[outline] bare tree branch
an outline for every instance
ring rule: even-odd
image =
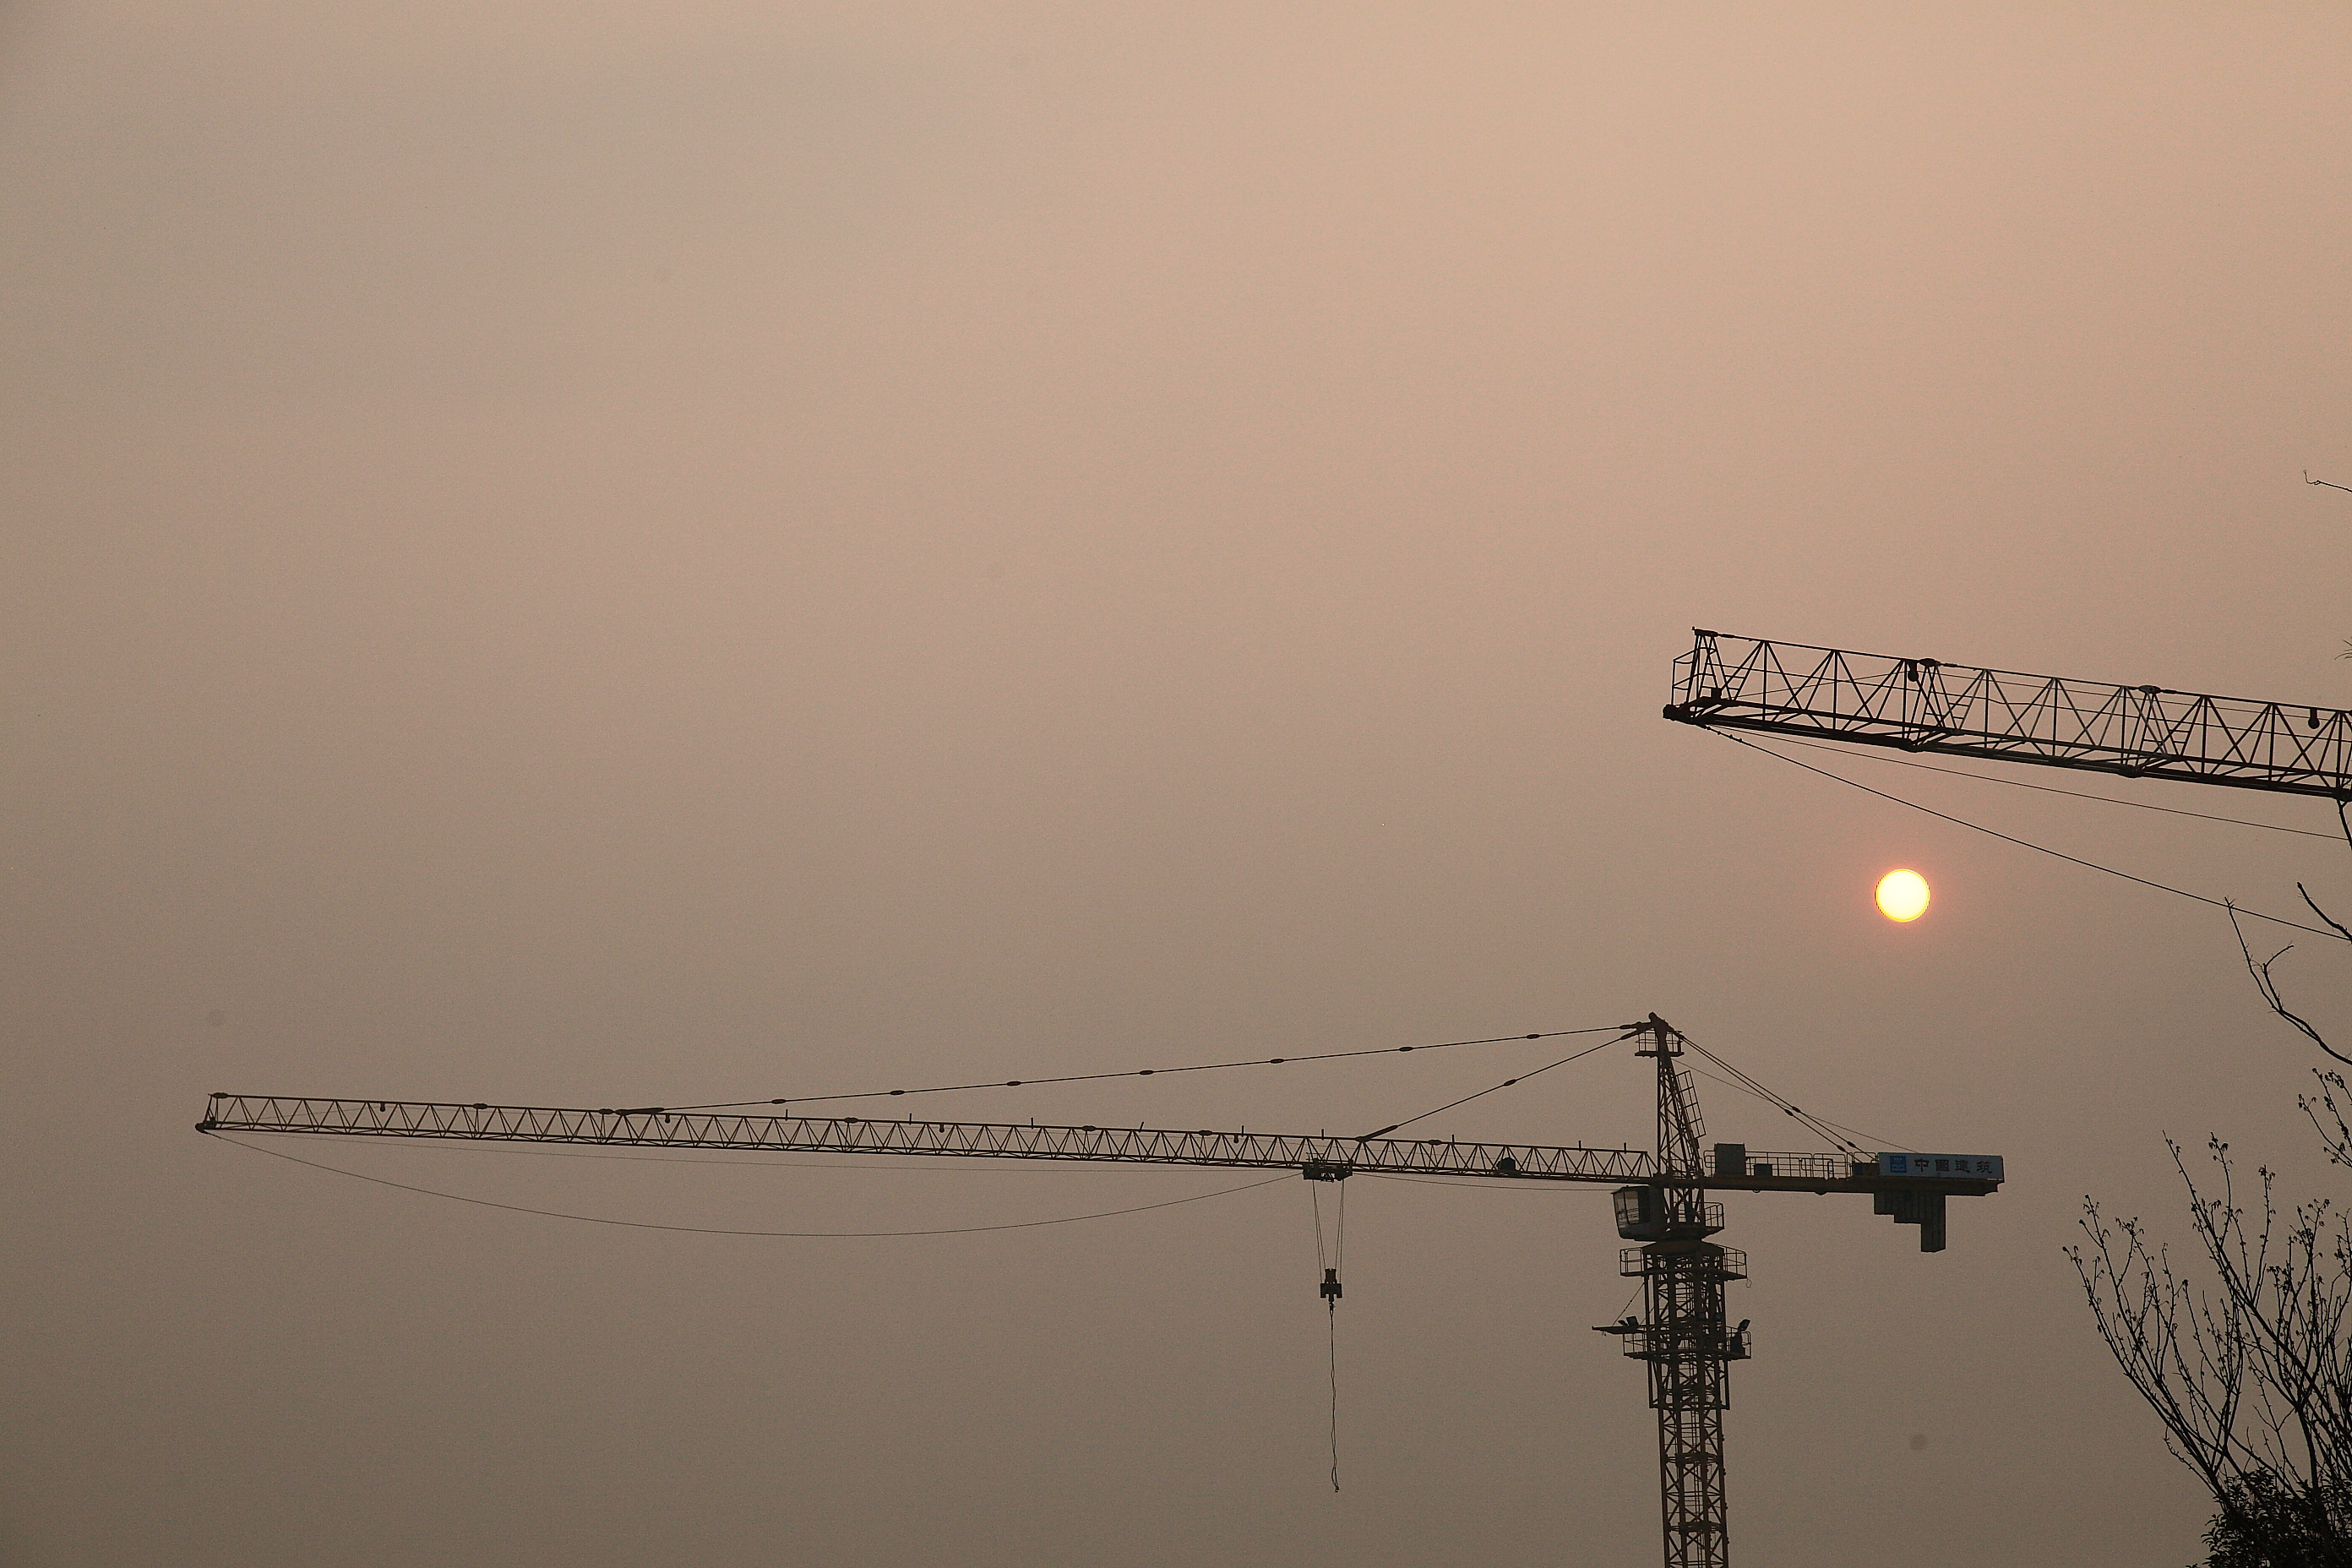
[[[2110,1216],[2087,1198],[2081,1225],[2087,1245],[2068,1248],[2102,1340],[2163,1426],[2167,1447],[2208,1486],[2219,1510],[2208,1537],[2213,1568],[2345,1568],[2352,1563],[2352,1373],[2343,1339],[2352,1306],[2352,1231],[2325,1201],[2280,1213],[2273,1173],[2262,1169],[2259,1220],[2237,1200],[2236,1169],[2226,1142],[2208,1139],[2217,1187],[2201,1191],[2179,1144],[2166,1141],[2189,1198],[2193,1229],[2215,1287],[2199,1285],[2177,1271],[2167,1248],[2151,1243],[2137,1220]],[[2318,1097],[2300,1101],[2335,1162],[2352,1168],[2352,1133],[2336,1097],[2344,1078],[2321,1073]]]
[[[2239,922],[2233,905],[2228,910],[2246,965],[2266,1004],[2278,1016],[2289,1023],[2331,1058],[2352,1066],[2352,1058],[2336,1050],[2315,1026],[2287,1007],[2272,973],[2272,965],[2292,949],[2292,943],[2273,952],[2268,960],[2255,961]],[[2315,910],[2332,926],[2337,923],[2314,905]]]
[[[2297,882],[2298,891],[2308,908],[2336,931],[2347,940],[2352,940],[2352,932],[2315,903],[2303,883]]]

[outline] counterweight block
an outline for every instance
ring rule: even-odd
[[[1946,1248],[1946,1193],[1935,1190],[1883,1190],[1874,1193],[1874,1213],[1892,1216],[1896,1223],[1920,1226],[1920,1252],[1927,1253],[1940,1252]]]

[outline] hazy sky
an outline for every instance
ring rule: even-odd
[[[22,0],[0,16],[0,492],[5,498],[6,1209],[0,1557],[25,1565],[1233,1565],[1646,1563],[1657,1553],[1654,1436],[1638,1366],[1587,1329],[1622,1310],[1605,1194],[1352,1183],[1340,1347],[1344,1493],[1326,1484],[1324,1321],[1304,1182],[1091,1225],[923,1240],[737,1240],[566,1224],[430,1200],[266,1160],[190,1131],[210,1089],[606,1105],[806,1094],[1668,1019],[1804,1105],[1895,1142],[2006,1153],[2007,1190],[1956,1207],[1942,1256],[1849,1197],[1732,1196],[1758,1356],[1733,1373],[1730,1520],[1742,1568],[1891,1560],[2124,1567],[2187,1562],[2208,1510],[2095,1340],[2061,1250],[2086,1191],[2185,1232],[2160,1137],[2218,1134],[2326,1191],[2293,1103],[2313,1054],[2262,1010],[2217,915],[1875,802],[1657,718],[1689,626],[2328,705],[2352,701],[2352,498],[2300,478],[2352,479],[2350,12],[2340,5],[858,5]],[[515,1204],[744,1229],[912,1229],[1075,1215],[1214,1191],[1248,1178],[1204,1171],[639,1163],[392,1144],[332,1151],[352,1170]],[[970,1099],[941,1114],[1362,1131],[1551,1059],[1541,1047]],[[2294,882],[2352,908],[2344,847],[1853,763],[1869,783],[2142,875],[2292,913]],[[1648,1142],[1644,1064],[1627,1048],[1477,1101],[1437,1131],[1538,1142]],[[2323,804],[2106,780],[2109,794],[2326,829]],[[2346,957],[2308,938],[2283,971],[2315,1015],[2352,1033]],[[1703,1081],[1712,1136],[1790,1147],[1784,1117]],[[1895,929],[1867,907],[1875,877],[1907,863],[1937,889],[1929,917]]]

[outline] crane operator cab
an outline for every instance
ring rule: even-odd
[[[1644,1242],[1704,1237],[1723,1229],[1722,1205],[1716,1203],[1700,1203],[1679,1195],[1671,1204],[1665,1189],[1653,1185],[1622,1187],[1613,1191],[1612,1201],[1618,1231],[1622,1238]]]

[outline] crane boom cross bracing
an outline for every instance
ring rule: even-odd
[[[2344,710],[1955,665],[1933,659],[1861,653],[1693,629],[1693,649],[1675,660],[1673,699],[1664,717],[1678,722],[1923,752],[2352,800],[2352,715]]]
[[[1431,1139],[1361,1139],[1329,1135],[763,1115],[660,1109],[602,1110],[220,1093],[213,1096],[198,1130],[446,1141],[694,1148],[714,1151],[919,1155],[1272,1169],[1333,1169],[1353,1173],[1599,1183],[1676,1181],[1708,1189],[1874,1193],[1914,1189],[1980,1194],[1998,1186],[1998,1178],[1946,1180],[1884,1174],[1839,1152],[1754,1152],[1747,1163],[1760,1170],[1662,1173],[1650,1151]]]
[[[1434,1175],[1513,1181],[1613,1183],[1620,1237],[1647,1244],[1621,1252],[1621,1273],[1642,1280],[1648,1319],[1601,1326],[1647,1367],[1652,1406],[1658,1412],[1666,1568],[1727,1568],[1722,1414],[1727,1406],[1727,1363],[1749,1356],[1746,1323],[1726,1327],[1724,1284],[1746,1276],[1745,1255],[1705,1239],[1722,1226],[1721,1205],[1705,1201],[1709,1190],[1870,1193],[1875,1212],[1919,1226],[1921,1251],[1943,1250],[1945,1199],[1992,1194],[2006,1175],[2000,1157],[1751,1152],[1740,1144],[1716,1143],[1708,1159],[1690,1071],[1677,1066],[1685,1038],[1655,1015],[1625,1028],[1657,1062],[1657,1150],[1419,1139],[824,1117],[642,1108],[584,1109],[215,1093],[198,1131],[478,1142],[517,1142],[1291,1169],[1319,1182],[1362,1174]]]

